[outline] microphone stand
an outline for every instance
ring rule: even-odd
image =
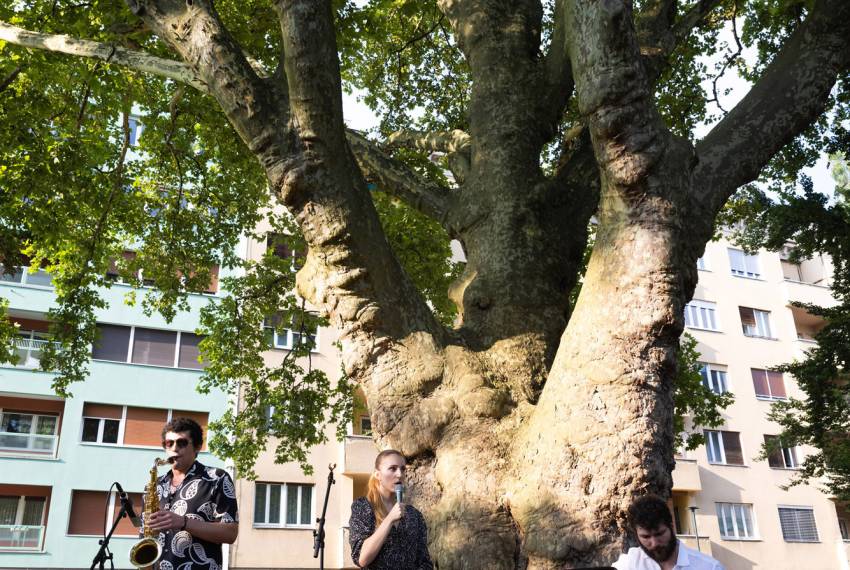
[[[319,569],[324,570],[324,565],[325,531],[324,529],[326,513],[331,487],[335,482],[333,474],[336,464],[329,464],[329,472],[321,517],[317,519],[318,527],[313,531],[314,539],[314,549],[313,558],[319,557],[320,561]]]
[[[100,547],[96,555],[93,560],[90,570],[94,570],[96,566],[101,570],[105,569],[105,563],[108,559],[111,570],[114,570],[113,554],[109,549],[108,544],[121,519],[128,515],[126,503],[122,500],[122,505],[117,517],[115,518],[111,528],[108,533],[104,538],[99,540]]]

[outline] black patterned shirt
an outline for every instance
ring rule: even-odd
[[[377,556],[366,568],[370,570],[433,570],[433,565],[427,549],[427,530],[424,518],[420,512],[410,505],[405,505],[404,516],[392,528]],[[349,523],[349,539],[353,561],[357,564],[364,541],[374,533],[376,528],[374,512],[367,498],[361,497],[353,502],[351,517]]]
[[[173,475],[171,470],[159,478],[157,487],[161,508],[166,509],[189,518],[209,522],[238,523],[237,505],[234,484],[228,473],[221,469],[207,466],[195,461],[178,487],[172,493],[170,485]],[[205,570],[220,570],[222,566],[222,544],[209,542],[192,536],[187,530],[170,530],[159,533],[157,540],[162,548],[162,555],[157,564],[157,570],[193,570],[201,568]]]

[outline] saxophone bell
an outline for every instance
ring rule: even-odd
[[[150,516],[159,509],[159,499],[157,489],[157,468],[162,465],[173,463],[173,458],[164,459],[156,458],[150,472],[150,476],[146,491],[144,506],[144,537],[131,548],[129,555],[130,564],[135,567],[140,568],[151,566],[157,562],[162,554],[162,548],[154,536],[158,533],[150,528],[149,524]]]

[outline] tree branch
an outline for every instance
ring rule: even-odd
[[[656,0],[646,5],[636,19],[636,24],[641,53],[648,76],[652,82],[657,81],[669,61],[670,56],[677,47],[686,41],[695,28],[699,26],[714,9],[721,4],[722,0],[699,0],[690,7],[679,20],[674,22],[676,11],[677,0]]]
[[[67,54],[79,57],[93,58],[139,71],[166,78],[189,85],[204,93],[210,93],[207,84],[188,66],[183,63],[154,56],[139,51],[131,50],[119,46],[88,40],[84,40],[58,34],[47,34],[29,31],[0,21],[0,39],[23,47]]]
[[[545,120],[551,123],[555,131],[574,89],[574,83],[567,42],[565,10],[565,0],[556,0],[554,15],[554,28],[552,40],[544,61],[547,89],[543,97],[544,103],[541,108],[548,111]]]
[[[349,129],[346,133],[348,142],[366,179],[377,183],[382,190],[401,199],[410,206],[432,218],[448,229],[446,224],[450,199],[449,189],[426,180],[407,166],[386,154],[374,143],[356,132]]]
[[[169,0],[126,0],[129,7],[160,38],[168,44],[208,87],[210,93],[217,101],[231,124],[264,168],[271,184],[278,184],[284,175],[283,158],[292,152],[288,121],[289,117],[288,104],[284,90],[275,84],[258,76],[240,48],[220,19],[210,2],[203,0],[188,2],[173,2]]]
[[[811,124],[823,111],[839,72],[846,69],[850,63],[850,4],[844,0],[826,0],[817,2],[807,18],[794,32],[747,95],[696,147],[698,162],[693,175],[699,185],[695,187],[697,201],[711,212],[717,212],[729,196],[740,186],[756,179],[762,169],[775,154]]]
[[[433,152],[445,153],[448,159],[449,167],[458,183],[462,184],[467,177],[470,169],[471,151],[471,137],[465,132],[457,129],[449,132],[421,133],[413,131],[399,131],[391,134],[387,141],[387,145],[393,147],[401,147]]]

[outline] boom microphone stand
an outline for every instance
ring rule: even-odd
[[[121,508],[108,533],[104,538],[99,540],[100,547],[96,555],[93,560],[90,570],[94,570],[96,566],[101,570],[105,569],[105,564],[108,559],[110,568],[114,570],[113,554],[109,549],[108,545],[111,538],[121,519],[129,515],[127,511],[127,503],[121,500]]]
[[[324,565],[325,531],[324,529],[326,513],[331,487],[335,482],[333,474],[336,464],[329,464],[329,472],[321,517],[317,519],[318,527],[313,531],[314,539],[314,551],[313,558],[319,557],[320,561],[320,570],[324,570]]]

